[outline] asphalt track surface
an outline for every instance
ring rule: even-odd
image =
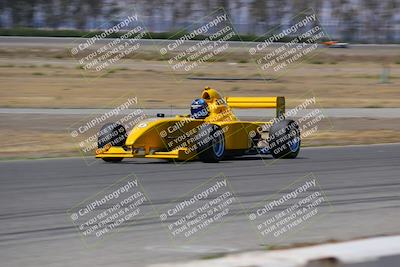
[[[139,220],[136,225],[123,227],[122,231],[108,237],[96,247],[87,247],[80,237],[66,213],[71,207],[102,190],[122,177],[135,172],[152,203],[155,210],[162,210],[164,206],[219,173],[223,173],[229,180],[243,206],[234,203],[232,208],[240,210],[271,196],[300,177],[313,173],[330,203],[320,207],[321,216],[307,223],[304,228],[290,235],[280,245],[304,242],[316,242],[330,240],[347,240],[360,237],[399,233],[400,205],[400,144],[314,148],[303,149],[296,160],[273,160],[269,157],[249,156],[241,159],[224,161],[217,164],[207,164],[199,162],[176,164],[158,160],[133,160],[115,164],[108,164],[100,161],[88,166],[82,158],[75,158],[5,161],[0,162],[0,266],[144,266],[154,263],[181,261],[199,258],[221,252],[239,251],[262,248],[262,245],[269,245],[268,240],[260,241],[246,215],[238,213],[222,226],[202,234],[193,242],[174,243],[157,216],[150,216]]]

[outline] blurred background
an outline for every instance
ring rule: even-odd
[[[167,32],[179,30],[195,23],[208,14],[218,8],[224,8],[231,18],[234,25],[239,34],[258,35],[263,34],[272,28],[290,26],[290,18],[307,8],[312,8],[319,18],[319,22],[332,38],[348,42],[375,43],[387,43],[400,42],[400,2],[396,0],[242,0],[229,1],[225,0],[212,1],[176,0],[161,1],[157,0],[40,0],[0,0],[0,27],[5,28],[25,27],[43,29],[72,29],[89,30],[98,29],[101,24],[104,28],[113,24],[114,18],[127,8],[133,6],[140,15],[149,31],[154,32]]]

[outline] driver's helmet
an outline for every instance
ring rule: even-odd
[[[193,100],[191,104],[191,114],[192,118],[198,119],[202,119],[206,118],[209,114],[208,106],[206,102],[203,98],[200,98]]]

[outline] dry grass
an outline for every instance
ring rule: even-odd
[[[192,99],[200,93],[203,87],[207,85],[218,89],[226,95],[247,95],[254,96],[285,95],[289,106],[301,101],[304,95],[311,91],[318,97],[320,104],[324,107],[400,107],[400,65],[395,63],[400,60],[400,51],[394,48],[377,50],[356,48],[344,49],[328,49],[290,70],[285,72],[275,80],[267,81],[211,81],[187,80],[188,76],[229,78],[233,77],[256,78],[265,77],[241,48],[221,57],[219,62],[207,63],[190,73],[174,73],[166,61],[159,61],[156,55],[150,56],[154,51],[148,51],[135,55],[135,59],[124,59],[103,73],[91,73],[80,68],[75,60],[70,57],[65,49],[33,48],[28,49],[4,48],[0,48],[0,107],[49,107],[53,108],[72,107],[107,107],[112,100],[127,93],[137,96],[145,107],[187,107]],[[391,76],[390,83],[380,84],[380,77],[383,63],[391,65]]]

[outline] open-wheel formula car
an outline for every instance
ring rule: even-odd
[[[299,127],[295,121],[285,119],[285,97],[222,97],[217,90],[207,87],[203,91],[200,98],[196,99],[192,102],[190,115],[178,115],[174,117],[165,117],[161,113],[155,118],[145,119],[136,125],[128,134],[123,125],[112,123],[105,124],[98,134],[98,148],[96,152],[96,158],[100,158],[107,162],[119,162],[125,158],[152,158],[182,161],[199,159],[204,162],[217,162],[226,158],[231,158],[236,156],[260,154],[270,154],[275,158],[296,158],[299,152],[301,143]],[[239,120],[233,112],[233,108],[255,108],[259,109],[266,108],[276,108],[276,118],[269,121],[247,121]]]

